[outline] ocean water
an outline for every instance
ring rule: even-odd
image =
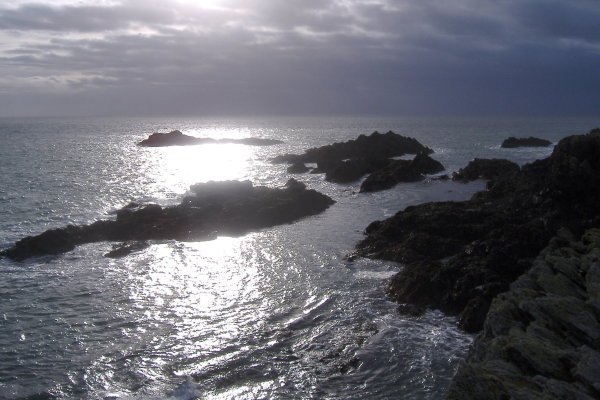
[[[335,199],[337,203],[320,215],[234,238],[224,237],[204,242],[157,241],[144,250],[116,260],[103,257],[112,243],[88,244],[62,255],[33,258],[21,263],[0,258],[0,399],[442,399],[459,360],[465,355],[473,337],[456,330],[455,319],[432,310],[421,317],[399,316],[383,292],[387,281],[402,265],[363,259],[350,262],[346,259],[370,222],[390,216],[409,205],[438,200],[463,200],[485,187],[484,181],[467,184],[430,180],[400,185],[391,190],[369,194],[358,194],[360,181],[346,186],[325,182],[322,175],[301,174],[294,177]],[[570,134],[585,133],[600,124],[600,118],[460,118],[456,117],[366,118],[343,118],[135,119],[83,118],[61,119],[0,119],[0,247],[6,248],[22,237],[69,224],[80,224],[114,216],[114,211],[132,201],[176,204],[192,184],[211,180],[250,179],[255,185],[282,186],[290,178],[285,165],[272,165],[267,160],[276,155],[355,138],[360,134],[390,130],[413,137],[435,150],[434,156],[452,173],[475,157],[509,158],[521,164],[550,155],[551,149],[501,149],[499,145],[506,136],[538,136],[555,142]],[[154,131],[166,132],[175,129],[194,136],[221,138],[263,137],[283,140],[285,144],[266,147],[227,144],[143,149],[135,145]]]

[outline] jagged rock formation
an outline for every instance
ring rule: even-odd
[[[547,140],[533,137],[523,138],[510,137],[504,140],[501,145],[502,148],[507,148],[528,147],[545,147],[549,146],[553,143]]]
[[[0,256],[6,256],[16,260],[22,260],[33,256],[64,253],[73,249],[80,244],[103,241],[141,241],[157,239],[196,240],[208,240],[220,235],[235,236],[254,230],[291,222],[303,217],[320,213],[334,203],[332,199],[314,190],[308,190],[303,183],[290,179],[284,188],[278,189],[255,186],[249,181],[211,182],[193,185],[191,189],[192,195],[185,197],[179,205],[166,207],[154,204],[140,205],[132,203],[117,212],[116,220],[100,220],[88,225],[75,226],[71,225],[63,228],[49,230],[37,236],[30,236],[20,240],[12,247],[1,252]],[[109,256],[121,256],[130,250],[135,251],[139,245],[123,246],[121,251],[108,253]]]
[[[360,135],[357,139],[344,142],[340,142],[316,148],[312,148],[299,155],[295,154],[287,154],[278,156],[271,160],[274,163],[288,163],[290,164],[298,162],[309,163],[327,163],[349,159],[372,158],[388,158],[412,154],[425,153],[430,155],[433,151],[429,148],[424,146],[415,139],[399,135],[390,131],[384,134],[377,132],[373,132],[370,136]]]
[[[448,396],[450,400],[486,399],[493,400],[510,399],[579,400],[600,398],[600,230],[593,229],[586,232],[580,241],[576,241],[570,232],[563,230],[536,259],[531,269],[511,285],[511,289],[494,299],[484,324],[483,330],[477,337],[466,361],[462,362],[453,380]]]
[[[472,181],[478,179],[484,179],[491,180],[506,176],[519,171],[520,167],[516,163],[503,159],[485,159],[475,158],[474,160],[470,161],[466,167],[459,169],[459,171],[453,174],[453,180],[457,181],[466,182]]]
[[[273,158],[272,163],[289,163],[293,165],[288,168],[288,172],[305,171],[299,167],[305,163],[317,163],[317,168],[313,169],[310,173],[324,173],[327,181],[338,183],[348,183],[356,181],[367,174],[371,174],[361,188],[361,192],[365,192],[388,189],[401,182],[411,182],[424,179],[424,174],[436,173],[444,170],[443,166],[429,156],[433,151],[429,148],[419,143],[416,139],[402,136],[389,131],[385,134],[375,132],[368,136],[361,135],[355,140],[309,149],[303,154],[286,154]],[[415,153],[415,160],[395,160],[391,158]]]
[[[425,179],[424,174],[434,174],[445,170],[442,164],[423,153],[416,155],[413,160],[390,160],[386,166],[370,174],[361,185],[360,192],[371,192],[388,189],[399,183],[406,182],[415,182]]]
[[[228,143],[261,146],[271,145],[283,143],[282,141],[272,139],[256,138],[230,139],[199,138],[183,134],[180,130],[175,130],[168,133],[153,133],[146,139],[139,142],[138,145],[146,147],[186,146],[191,145],[218,143]]]
[[[405,266],[392,280],[389,287],[390,296],[398,302],[439,309],[459,316],[459,325],[469,332],[479,332],[493,298],[508,289],[508,285],[529,269],[533,260],[561,227],[566,227],[578,234],[587,228],[600,225],[600,130],[595,129],[588,134],[572,136],[561,140],[550,157],[525,165],[521,169],[497,177],[489,182],[487,191],[478,193],[470,201],[430,203],[409,207],[384,221],[376,221],[366,228],[367,237],[357,245],[357,255],[403,262]]]

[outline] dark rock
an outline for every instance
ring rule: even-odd
[[[450,387],[448,399],[556,399],[594,399],[600,397],[600,315],[589,305],[598,300],[598,293],[593,290],[593,286],[600,287],[600,279],[598,257],[600,253],[600,230],[593,229],[586,232],[582,240],[577,242],[568,231],[562,230],[536,258],[531,269],[510,286],[510,290],[495,298],[486,317],[482,332],[477,336],[466,360],[461,363]]]
[[[290,167],[287,168],[287,172],[296,174],[299,173],[304,173],[309,171],[309,168],[303,163],[300,162],[292,164]]]
[[[550,157],[524,166],[518,171],[511,167],[510,172],[496,177],[486,191],[478,193],[470,201],[429,203],[407,208],[389,219],[373,223],[366,229],[367,237],[357,245],[357,255],[400,262],[406,265],[390,282],[389,295],[398,302],[433,308],[460,315],[459,324],[467,330],[473,332],[480,330],[490,301],[509,287],[510,283],[530,268],[533,260],[559,228],[566,227],[577,233],[600,222],[598,207],[600,201],[600,130],[596,129],[585,135],[571,136],[560,141]]]
[[[138,143],[138,145],[146,147],[182,146],[215,143],[229,143],[262,146],[284,143],[281,141],[272,139],[256,138],[230,139],[199,138],[183,134],[180,130],[175,130],[168,133],[153,133],[146,139]]]
[[[504,140],[501,145],[502,148],[506,148],[529,147],[546,147],[552,144],[550,141],[543,139],[532,137],[524,138],[520,138],[510,137]]]
[[[393,160],[389,162],[387,166],[376,171],[367,177],[361,185],[360,192],[372,192],[391,188],[399,183],[406,182],[415,182],[425,179],[424,174],[430,174],[440,172],[445,169],[443,165],[426,154],[420,153],[412,160]]]
[[[113,245],[113,249],[109,252],[104,255],[105,257],[110,258],[119,258],[124,257],[134,252],[140,251],[145,249],[149,247],[149,243],[145,241],[128,241],[117,245]]]
[[[295,170],[294,166],[306,163],[317,163],[317,168],[313,169],[311,173],[325,173],[327,181],[338,183],[348,183],[356,181],[365,175],[382,170],[378,176],[371,178],[372,183],[366,185],[373,190],[381,190],[391,187],[399,182],[415,181],[423,179],[422,174],[438,172],[444,169],[438,162],[426,156],[434,151],[419,143],[416,139],[402,136],[389,131],[385,134],[375,132],[368,136],[360,135],[357,139],[310,149],[303,154],[287,154],[278,156],[272,159],[272,163],[288,163],[293,164],[290,170]],[[408,154],[417,154],[410,168],[401,168],[402,160],[393,161],[391,157],[399,157]]]
[[[211,182],[193,185],[190,190],[192,194],[185,197],[179,205],[168,207],[163,207],[154,204],[137,206],[130,205],[118,211],[116,220],[104,220],[81,226],[68,226],[64,228],[49,230],[37,236],[30,236],[20,240],[12,247],[1,252],[0,255],[9,257],[16,260],[22,260],[33,256],[64,253],[81,244],[102,241],[142,241],[156,239],[195,240],[209,240],[218,235],[236,235],[280,224],[289,223],[306,216],[318,214],[335,202],[331,198],[313,190],[308,190],[303,183],[291,179],[283,189],[254,186],[248,181]]]
[[[377,170],[384,167],[389,164],[390,160],[383,158],[360,158],[343,161],[340,161],[332,163],[327,166],[325,179],[328,181],[338,183],[347,183],[355,181],[359,179],[366,174]],[[323,168],[323,162],[319,165]]]
[[[415,317],[421,316],[426,310],[426,308],[414,304],[406,303],[404,304],[400,304],[397,308],[398,313],[404,315]]]
[[[501,176],[506,176],[517,172],[521,169],[516,163],[503,159],[485,159],[475,158],[474,160],[470,161],[466,167],[462,168],[457,172],[453,174],[453,180],[458,181],[467,182],[479,179],[493,180]]]
[[[299,155],[293,154],[287,154],[278,156],[272,159],[272,163],[288,163],[292,164],[297,162],[310,163],[321,163],[326,164],[329,162],[360,158],[365,159],[369,158],[374,159],[387,158],[412,154],[424,153],[429,154],[433,152],[430,148],[424,146],[415,139],[399,135],[390,131],[385,134],[375,132],[368,136],[360,135],[357,139],[344,142],[340,142],[316,148],[312,148]]]

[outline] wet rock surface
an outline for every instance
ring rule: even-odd
[[[292,222],[303,217],[320,213],[334,203],[332,199],[314,190],[308,190],[303,183],[290,179],[284,188],[270,188],[252,185],[250,181],[237,181],[211,182],[193,185],[190,190],[192,194],[185,197],[179,205],[167,207],[151,204],[142,205],[131,203],[117,212],[116,220],[100,220],[88,225],[72,226],[49,230],[37,236],[30,236],[20,240],[12,247],[1,252],[0,255],[9,257],[16,260],[22,260],[34,256],[63,253],[74,249],[77,245],[100,241],[139,242],[156,239],[197,240],[208,240],[220,235],[233,236],[276,225]],[[139,249],[135,243],[124,247],[114,249],[115,253],[106,256],[120,256]]]
[[[537,257],[531,269],[512,284],[509,291],[500,295],[493,301],[481,332],[477,337],[467,359],[461,363],[454,378],[448,395],[448,399],[600,399],[600,229],[589,229],[578,242],[567,229],[561,231]]]
[[[390,296],[398,302],[439,309],[446,312],[459,315],[459,325],[468,332],[476,332],[480,330],[493,298],[508,289],[510,284],[530,268],[534,259],[561,227],[566,227],[578,235],[586,228],[600,226],[600,179],[600,129],[596,129],[585,135],[571,136],[560,141],[551,156],[498,176],[488,183],[488,190],[476,194],[471,200],[462,202],[438,202],[409,207],[384,221],[376,221],[366,228],[367,237],[357,245],[357,255],[400,262],[406,265],[391,281],[388,289]]]
[[[391,160],[388,165],[370,174],[361,185],[360,192],[371,192],[388,189],[399,183],[420,181],[425,179],[425,174],[434,174],[445,170],[443,165],[426,154],[421,153],[416,155],[413,160]]]
[[[198,145],[202,144],[221,143],[243,144],[248,145],[265,146],[283,143],[282,141],[272,139],[256,138],[230,139],[224,139],[202,138],[186,135],[178,130],[175,130],[168,133],[153,133],[146,139],[137,144],[144,147],[156,147],[179,146]]]
[[[532,137],[531,136],[527,138],[522,138],[510,137],[504,140],[501,145],[502,148],[506,148],[529,147],[545,147],[549,146],[553,143],[544,139]]]
[[[421,180],[425,178],[424,174],[430,174],[444,171],[443,165],[429,156],[433,151],[420,143],[416,139],[402,136],[390,131],[384,134],[375,132],[368,136],[361,135],[357,139],[307,150],[304,154],[289,154],[281,155],[271,160],[275,163],[287,163],[292,164],[288,169],[289,173],[304,172],[299,167],[305,163],[316,163],[317,167],[310,173],[325,173],[325,180],[336,183],[353,183],[369,173],[368,182],[361,187],[361,192],[367,192],[388,189],[402,182],[412,182]],[[392,157],[400,157],[409,154],[415,154],[415,158],[411,160],[396,160]]]

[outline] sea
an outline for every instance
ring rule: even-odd
[[[443,163],[449,176],[474,158],[506,158],[522,164],[550,155],[552,148],[502,149],[500,144],[504,138],[536,136],[556,142],[568,135],[585,133],[600,125],[599,117],[348,117],[212,118],[0,118],[0,248],[8,247],[21,238],[53,228],[115,218],[115,211],[131,202],[177,204],[194,183],[223,180],[251,180],[255,186],[282,187],[292,176],[337,201],[322,214],[236,237],[222,237],[205,242],[153,241],[148,248],[117,260],[104,257],[114,243],[105,242],[83,245],[63,255],[38,257],[19,262],[0,258],[0,399],[438,399],[443,398],[459,361],[465,356],[474,337],[456,328],[456,319],[431,309],[420,317],[400,316],[384,292],[389,278],[403,267],[399,264],[360,258],[350,262],[348,258],[370,222],[387,218],[410,205],[439,200],[460,201],[485,188],[485,182],[459,183],[434,179],[397,185],[394,189],[373,193],[359,193],[360,181],[349,184],[328,183],[321,174],[287,174],[285,165],[273,165],[268,159],[283,153],[300,153],[309,148],[353,139],[362,134],[391,131],[415,138],[434,150],[432,157]],[[283,140],[283,144],[269,146],[210,144],[184,147],[142,148],[136,144],[154,132],[166,132],[177,129],[189,135],[219,139],[257,137]]]

